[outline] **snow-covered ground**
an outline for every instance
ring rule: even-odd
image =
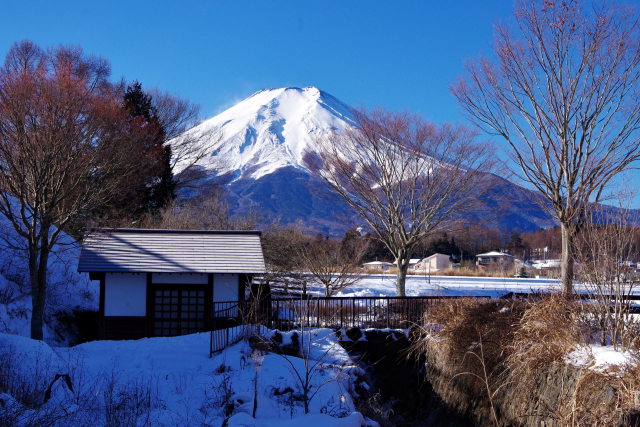
[[[406,281],[406,295],[413,296],[439,295],[444,296],[480,296],[499,297],[510,292],[528,293],[541,292],[552,292],[561,290],[560,281],[553,279],[519,278],[511,277],[498,278],[494,277],[441,276],[409,275]],[[396,296],[395,285],[395,275],[381,274],[364,276],[363,279],[338,294],[340,296]],[[587,288],[579,282],[576,286],[576,292],[586,292]]]
[[[462,295],[499,297],[509,292],[529,292],[540,291],[547,292],[561,289],[558,280],[546,279],[536,279],[514,278],[436,276],[409,275],[406,281],[406,292],[408,296],[440,295],[445,296],[458,296]],[[364,276],[362,280],[340,293],[339,296],[396,296],[395,285],[395,275],[381,274]]]
[[[229,426],[323,425],[358,426],[365,425],[362,416],[356,412],[352,396],[354,383],[361,372],[338,343],[333,330],[313,330],[307,337],[310,367],[319,362],[311,382],[311,392],[315,394],[310,403],[309,415],[304,414],[301,398],[301,385],[295,371],[304,378],[305,367],[304,358],[254,351],[245,340],[209,358],[209,333],[166,338],[151,338],[132,341],[95,341],[69,348],[51,347],[44,343],[13,335],[0,334],[0,365],[6,373],[8,363],[12,366],[12,380],[39,383],[46,388],[57,374],[68,374],[71,381],[72,391],[60,380],[53,385],[50,400],[36,410],[26,410],[9,395],[0,395],[0,418],[16,408],[21,415],[14,422],[25,425],[42,416],[53,425],[73,426],[117,424],[137,420],[132,425],[177,426],[188,425],[221,425],[227,417]],[[291,337],[290,333],[284,336],[284,343]]]
[[[74,340],[73,332],[59,322],[57,315],[75,310],[98,311],[98,283],[90,281],[87,274],[77,273],[77,262],[80,251],[79,244],[66,234],[60,234],[58,245],[54,246],[49,259],[47,302],[46,300],[44,337],[47,342],[58,345],[66,345]],[[0,215],[0,332],[30,336],[31,302],[25,244],[24,239],[20,238],[4,217]]]

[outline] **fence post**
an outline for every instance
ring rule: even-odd
[[[388,330],[390,327],[390,302],[388,298],[386,301],[386,326]]]
[[[215,318],[215,309],[214,312],[212,315],[213,316],[211,324],[210,341],[210,358],[212,358],[213,354],[213,342],[214,338]]]
[[[356,316],[355,303],[355,297],[352,297],[352,327],[355,327],[356,322],[355,321]]]

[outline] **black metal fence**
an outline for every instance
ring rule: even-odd
[[[243,321],[244,316],[242,315],[245,310],[245,303],[236,301],[225,301],[223,302],[214,302],[214,308],[212,322],[212,330],[210,336],[210,357],[215,353],[222,350],[228,346],[239,342],[246,334],[246,322]]]
[[[445,300],[459,297],[428,296],[418,297],[317,297],[279,298],[257,302],[243,301],[214,302],[214,308],[211,337],[211,354],[239,341],[248,333],[247,328],[257,324],[263,325],[271,329],[288,330],[299,328],[380,328],[403,329],[409,328],[421,321],[426,312]],[[473,298],[490,298],[486,296],[477,296]]]
[[[384,328],[403,329],[408,328],[420,322],[427,311],[442,301],[452,297],[427,296],[423,297],[317,297],[305,299],[301,298],[285,298],[272,300],[271,305],[272,309],[269,327],[280,330],[288,330],[301,327],[348,328]]]

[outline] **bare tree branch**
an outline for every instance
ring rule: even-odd
[[[483,58],[468,64],[468,79],[458,81],[452,88],[453,93],[473,121],[487,133],[501,136],[509,145],[513,162],[519,169],[519,176],[543,194],[561,225],[563,238],[562,272],[563,290],[568,293],[573,292],[573,267],[572,242],[578,230],[590,216],[590,211],[601,199],[612,178],[630,167],[640,156],[640,106],[637,86],[640,75],[640,41],[637,15],[630,9],[604,2],[595,4],[575,1],[559,2],[524,0],[517,4],[515,12],[516,27],[514,32],[502,24],[496,27],[495,57],[491,60]]]
[[[395,257],[398,269],[396,289],[398,295],[405,295],[405,281],[411,254],[420,241],[434,233],[446,230],[463,211],[470,208],[486,190],[486,176],[480,172],[490,166],[488,146],[474,142],[474,133],[465,128],[448,125],[437,127],[416,116],[375,111],[357,113],[357,126],[318,141],[320,152],[315,156],[307,156],[307,164],[333,188],[367,223]]]

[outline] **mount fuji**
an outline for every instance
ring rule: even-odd
[[[282,224],[302,223],[308,230],[325,234],[340,235],[349,229],[365,225],[343,200],[331,192],[326,183],[305,168],[304,157],[319,150],[316,142],[319,137],[354,126],[354,110],[333,96],[314,87],[288,87],[259,91],[219,114],[203,122],[189,131],[202,135],[211,135],[211,141],[202,140],[211,152],[197,163],[202,177],[196,189],[185,193],[181,197],[191,197],[197,192],[204,192],[213,185],[224,185],[228,191],[233,213],[242,214],[252,211],[256,212],[268,222],[278,221]],[[493,189],[482,198],[482,206],[467,214],[467,219],[510,230],[533,230],[554,225],[553,219],[535,202],[540,197],[535,193],[499,177],[495,176]],[[487,212],[500,213],[488,219]]]

